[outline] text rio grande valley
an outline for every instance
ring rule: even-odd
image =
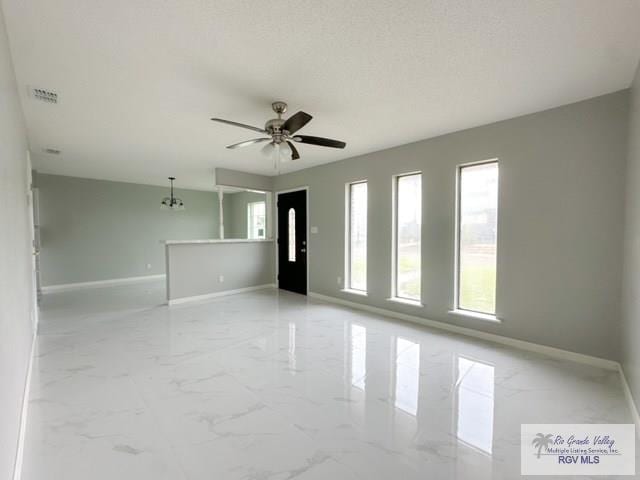
[[[620,455],[620,453],[614,446],[616,442],[607,435],[597,435],[592,438],[587,437],[581,438],[577,438],[572,435],[565,439],[563,436],[558,435],[554,439],[551,446],[547,448],[547,454],[554,455],[558,455],[558,464],[600,464],[600,455]]]

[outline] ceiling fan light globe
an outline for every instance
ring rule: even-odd
[[[261,149],[261,153],[268,158],[272,158],[273,155],[275,150],[275,145],[271,142],[267,144]]]
[[[285,142],[279,144],[279,156],[281,161],[284,162],[291,161],[292,159],[292,151],[288,144]]]

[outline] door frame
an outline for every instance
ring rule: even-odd
[[[301,191],[305,191],[306,215],[306,224],[305,226],[307,242],[306,247],[306,295],[308,295],[310,290],[309,279],[310,238],[309,219],[309,186],[301,186],[275,192],[275,240],[274,244],[275,252],[275,284],[278,289],[279,287],[279,235],[279,198],[280,194],[296,192]]]
[[[36,220],[39,228],[39,211],[34,210],[39,206],[37,188],[34,186],[31,154],[28,149],[26,152],[26,168],[28,219],[30,226],[30,247],[32,299],[32,306],[31,319],[35,333],[37,332],[39,321],[39,306],[40,294],[39,261],[35,258],[40,252],[40,244],[36,240]]]

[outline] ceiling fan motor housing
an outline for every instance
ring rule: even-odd
[[[280,129],[285,122],[285,120],[280,118],[274,118],[276,119],[271,119],[266,122],[265,126],[265,130],[270,133],[279,133],[283,130]]]
[[[272,103],[272,107],[274,111],[278,114],[278,118],[271,119],[267,121],[265,125],[265,129],[272,137],[274,144],[280,144],[284,140],[283,135],[285,135],[289,132],[284,131],[282,127],[286,121],[280,116],[287,111],[287,103],[279,101]]]
[[[272,103],[272,108],[278,116],[277,118],[268,120],[265,125],[265,129],[272,137],[274,143],[279,144],[283,141],[283,134],[289,133],[281,129],[285,121],[282,116],[287,110],[287,103],[282,101],[276,101]]]

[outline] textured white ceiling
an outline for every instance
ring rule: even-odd
[[[314,0],[279,1],[133,0],[2,0],[17,76],[24,93],[23,102],[35,166],[43,172],[164,185],[169,174],[177,176],[176,186],[209,189],[214,166],[274,175],[272,163],[260,155],[258,147],[227,151],[224,145],[255,137],[252,132],[210,122],[211,115],[260,126],[271,116],[270,102],[281,99],[290,103],[289,115],[302,108],[316,118],[299,133],[337,138],[348,142],[345,151],[300,145],[301,160],[283,166],[283,172],[329,162],[449,132],[554,107],[628,87],[640,53],[640,1],[563,0],[536,1]],[[29,98],[27,86],[56,90],[61,101],[55,106]],[[63,150],[60,156],[45,155],[42,150],[49,147]]]

